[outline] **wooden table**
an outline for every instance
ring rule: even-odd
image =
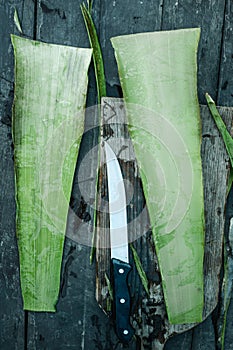
[[[13,95],[13,53],[9,33],[18,33],[13,20],[15,6],[18,11],[24,33],[31,38],[47,42],[84,47],[88,48],[89,44],[81,13],[79,0],[22,0],[0,0],[0,155],[0,316],[0,350],[26,349],[30,350],[39,349],[57,350],[71,349],[106,350],[122,348],[115,335],[112,321],[103,313],[95,299],[96,287],[96,265],[89,263],[90,247],[86,244],[67,237],[64,250],[60,296],[56,313],[36,313],[23,311],[20,288],[18,255],[15,234],[15,212],[13,154],[11,131],[11,110]],[[113,50],[109,40],[111,36],[140,32],[200,26],[202,30],[198,60],[199,69],[198,76],[198,90],[200,103],[205,104],[204,94],[207,90],[220,106],[233,106],[233,16],[233,4],[231,0],[118,0],[114,1],[94,0],[93,15],[97,26],[104,57],[108,96],[121,97],[121,92]],[[217,308],[207,320],[193,329],[170,339],[165,346],[165,350],[204,350],[215,349],[218,336],[217,328],[221,320],[221,299]],[[81,222],[79,229],[83,234],[82,228],[93,217],[93,209],[87,206],[80,192],[77,180],[74,184],[72,197]],[[83,155],[97,144],[97,132],[91,135],[87,133],[83,140],[76,175],[78,180],[78,171]],[[233,349],[232,323],[233,319],[233,300],[229,306],[225,340],[225,350]],[[96,104],[96,91],[93,66],[90,71],[88,106]],[[218,215],[226,218],[226,229],[233,212],[233,198],[231,193],[226,212],[222,212]],[[135,343],[130,344],[129,349],[143,349],[142,345]],[[90,116],[87,120],[87,128],[90,128],[93,122]],[[152,342],[146,348],[156,350]]]

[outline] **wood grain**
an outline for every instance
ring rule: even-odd
[[[198,94],[200,103],[206,104],[205,97],[205,93],[208,92],[216,100],[217,96],[218,82],[218,76],[220,64],[222,36],[222,28],[224,21],[224,11],[225,1],[219,0],[210,1],[210,0],[205,1],[179,0],[168,0],[164,2],[164,7],[162,23],[162,30],[175,29],[187,27],[201,27],[201,35],[198,52]]]
[[[163,0],[148,1],[150,0],[143,1],[139,0],[119,0],[115,1],[101,1],[100,35],[100,41],[102,48],[105,65],[105,69],[107,85],[107,92],[108,96],[121,97],[121,90],[118,75],[116,61],[115,63],[114,51],[110,42],[110,38],[115,36],[148,31],[155,31],[161,29],[162,22]]]
[[[134,245],[142,261],[143,267],[147,271],[150,282],[150,294],[148,298],[143,290],[139,280],[136,276],[135,268],[129,283],[133,302],[132,309],[132,323],[136,329],[138,335],[144,342],[144,346],[148,346],[149,342],[153,341],[155,349],[163,348],[162,344],[172,335],[194,327],[194,324],[173,326],[168,323],[162,290],[160,275],[156,254],[151,238],[150,225],[141,188],[141,181],[134,154],[132,145],[127,132],[126,119],[123,100],[111,98],[104,98],[102,104],[102,113],[101,140],[108,140],[118,158],[122,168],[123,177],[132,185],[133,192],[128,199],[127,213],[129,218],[129,239]],[[215,308],[218,302],[220,272],[222,261],[222,248],[224,228],[224,216],[227,191],[227,182],[229,170],[229,160],[222,140],[207,107],[201,105],[202,127],[202,147],[201,151],[203,167],[206,227],[205,234],[204,280],[205,286],[205,306],[202,319],[206,319]],[[110,297],[106,281],[106,273],[110,280],[109,226],[107,208],[108,200],[106,182],[106,168],[104,164],[103,149],[100,156],[102,163],[99,175],[99,190],[98,205],[101,209],[98,214],[97,223],[97,299],[103,309],[109,314]],[[233,108],[219,108],[229,130],[231,129],[233,114]],[[129,195],[131,189],[126,187],[126,193]]]
[[[74,348],[91,350],[121,348],[115,335],[112,322],[104,314],[95,301],[95,267],[89,265],[90,248],[76,243],[75,237],[70,237],[78,232],[84,233],[86,229],[70,231],[65,245],[61,283],[61,294],[56,316],[49,314],[29,314],[29,323],[25,322],[25,331],[19,284],[17,246],[14,233],[14,199],[12,151],[10,147],[11,141],[7,136],[11,131],[11,107],[13,95],[13,51],[10,44],[9,33],[17,33],[13,19],[15,6],[17,9],[24,33],[28,37],[48,42],[88,47],[88,39],[79,8],[80,1],[68,0],[64,1],[58,0],[1,0],[0,5],[1,22],[0,27],[0,117],[1,121],[0,142],[1,165],[0,210],[5,215],[1,216],[0,236],[4,243],[0,250],[1,260],[3,252],[10,255],[4,263],[0,262],[0,296],[1,300],[0,315],[0,348],[4,350],[13,349],[23,349],[25,341],[28,335],[28,349],[67,349]],[[232,107],[232,63],[233,43],[231,39],[232,17],[232,0],[226,0],[153,0],[119,0],[115,1],[95,0],[93,8],[94,17],[103,50],[107,80],[108,94],[117,97],[121,97],[117,68],[109,38],[118,35],[139,32],[195,26],[202,26],[202,35],[199,51],[199,71],[198,90],[201,103],[205,103],[203,92],[208,91],[215,99],[218,94],[218,104]],[[218,313],[214,313],[213,322],[210,316],[208,321],[192,330],[171,338],[164,347],[168,350],[195,350],[200,349],[207,350],[211,347],[206,340],[214,338]],[[94,215],[91,206],[81,200],[80,186],[78,180],[74,183],[73,206],[81,218],[81,226],[85,228],[85,220]],[[154,265],[146,257],[149,232],[135,243],[137,250],[143,257],[142,262],[150,280],[159,282],[159,274],[155,274]],[[137,308],[139,297],[146,297],[135,270],[131,274],[131,285],[136,285],[133,311]],[[143,329],[148,336],[148,347],[152,350],[155,324],[159,324],[159,318],[152,317]],[[233,305],[231,301],[227,322],[226,349],[232,349],[232,313]],[[96,142],[96,134],[90,133],[83,140],[80,154],[84,155]],[[90,76],[88,106],[96,103],[95,81],[92,69]],[[135,178],[135,202],[141,197],[141,208],[144,205],[141,194],[140,180]],[[211,141],[220,142],[220,136],[213,138],[206,136],[206,149],[211,148]],[[137,343],[130,344],[130,349],[143,349],[139,339]],[[154,307],[143,305],[145,315]],[[5,279],[9,274],[13,279],[6,286]],[[228,208],[232,208],[233,195],[230,196]],[[92,120],[91,115],[87,120],[88,125]],[[131,172],[135,170],[131,162]]]
[[[217,101],[219,105],[232,106],[233,102],[233,79],[231,78],[233,74],[233,52],[232,48],[233,26],[233,4],[231,0],[227,0],[225,4],[224,23],[223,27],[222,40],[222,50],[221,55],[220,70],[218,92],[218,97]]]
[[[0,1],[0,16],[1,20],[0,31],[1,52],[0,53],[0,347],[2,350],[13,349],[23,349],[25,344],[25,315],[22,307],[22,303],[19,274],[19,262],[16,235],[15,234],[15,208],[14,175],[13,150],[11,131],[11,108],[13,97],[14,80],[13,57],[13,51],[10,39],[10,33],[18,33],[13,21],[15,6],[21,18],[26,18],[31,20],[30,25],[22,20],[22,25],[25,29],[25,33],[32,35],[33,19],[30,15],[31,5],[28,0],[23,1]]]

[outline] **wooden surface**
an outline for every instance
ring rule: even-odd
[[[97,132],[95,128],[96,112],[89,113],[86,124],[88,131],[83,139],[75,180],[71,206],[80,218],[76,221],[71,212],[69,219],[69,227],[64,252],[60,295],[56,314],[23,312],[19,283],[19,267],[15,234],[15,207],[14,196],[13,153],[11,135],[11,110],[13,94],[13,54],[9,33],[18,33],[13,21],[14,7],[17,8],[24,32],[28,37],[52,43],[88,47],[89,45],[79,6],[81,0],[0,0],[0,173],[0,315],[0,350],[21,349],[102,349],[106,350],[122,348],[115,335],[112,323],[99,307],[95,299],[95,264],[90,265],[89,261],[93,211],[93,196],[88,204],[85,195],[92,188],[95,177],[94,160],[89,165],[93,173],[88,172],[86,181],[80,186],[79,173],[86,155],[97,143]],[[233,45],[232,35],[233,31],[233,5],[231,0],[119,0],[113,1],[95,0],[93,10],[94,17],[100,37],[105,62],[108,96],[121,97],[121,93],[113,51],[109,40],[110,36],[140,32],[198,26],[202,26],[202,32],[199,50],[198,90],[200,103],[205,103],[204,92],[208,91],[220,106],[233,106],[233,67],[232,63]],[[189,331],[171,338],[164,347],[168,350],[215,349],[217,345],[219,316],[221,309],[221,302],[206,321]],[[232,324],[233,320],[233,302],[230,302],[226,331],[225,346],[227,350],[233,348]],[[88,105],[96,104],[95,82],[92,68],[90,74]],[[212,141],[218,139],[211,128],[204,144],[207,152],[212,146]],[[227,224],[233,213],[233,194],[231,193],[227,209]],[[129,349],[143,349],[139,340],[130,345]],[[158,320],[152,316],[148,329],[152,329]],[[222,210],[218,216],[219,224],[225,214]],[[148,348],[155,349],[148,337]],[[208,188],[215,195],[216,188]],[[87,241],[83,241],[83,237],[87,237]],[[224,152],[222,147],[218,152]],[[145,305],[146,314],[148,310]]]
[[[120,163],[124,179],[126,183],[128,226],[128,235],[130,240],[140,256],[142,264],[148,276],[149,282],[149,297],[145,292],[137,275],[133,260],[131,255],[131,264],[134,266],[132,276],[129,282],[133,301],[131,321],[135,328],[144,348],[148,348],[148,338],[153,349],[163,349],[167,339],[176,333],[181,333],[194,327],[194,324],[189,324],[173,326],[169,324],[166,313],[159,268],[151,233],[147,209],[141,186],[141,180],[132,144],[127,131],[127,120],[123,100],[114,98],[104,98],[102,102],[101,125],[101,142],[106,141],[110,144]],[[207,106],[200,106],[202,125],[202,147],[201,151],[204,185],[205,211],[206,224],[205,233],[204,279],[205,304],[203,314],[204,320],[210,315],[217,305],[218,301],[220,273],[222,258],[222,247],[225,221],[224,212],[227,193],[227,182],[229,174],[229,160],[221,138],[210,114]],[[108,201],[106,174],[106,168],[103,148],[100,147],[100,165],[98,200],[98,206],[100,210],[97,215],[97,300],[108,315],[109,311],[110,296],[105,275],[110,279],[109,224],[109,219],[107,207]],[[220,113],[230,131],[233,119],[233,108],[221,107]]]

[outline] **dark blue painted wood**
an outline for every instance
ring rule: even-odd
[[[220,66],[220,70],[218,92],[218,105],[233,106],[233,78],[232,80],[233,72],[233,43],[232,45],[233,39],[233,4],[231,0],[226,0],[225,9],[224,22],[222,36],[222,46]]]
[[[15,231],[14,179],[11,140],[11,109],[13,94],[13,54],[9,36],[11,32],[17,32],[13,22],[14,5],[17,8],[24,32],[27,36],[49,42],[76,46],[89,47],[88,39],[79,7],[81,1],[71,0],[64,1],[60,0],[8,0],[0,2],[0,171],[0,306],[0,348],[4,350],[13,349],[23,349],[26,341],[28,349],[106,349],[121,348],[115,335],[113,324],[102,312],[95,301],[95,266],[89,266],[90,248],[67,238],[64,251],[61,284],[61,291],[56,314],[42,313],[29,313],[27,323],[23,313],[19,283],[19,269]],[[94,5],[94,18],[100,37],[105,63],[108,95],[117,97],[121,94],[114,54],[109,40],[112,36],[131,33],[187,27],[202,26],[202,32],[199,51],[199,72],[198,87],[200,102],[204,103],[204,92],[208,91],[222,105],[232,105],[233,73],[233,42],[232,38],[233,28],[232,18],[233,6],[231,0],[123,0],[107,1],[95,0]],[[214,327],[210,317],[205,323],[182,335],[176,336],[167,342],[166,349],[205,350],[214,348],[215,338]],[[74,187],[74,195],[79,212],[86,217],[93,214],[82,201],[79,188]],[[225,345],[227,350],[232,348],[232,301],[229,308]],[[88,105],[94,104],[96,100],[96,92],[93,68],[90,73]],[[83,142],[82,149],[83,154],[96,143],[96,135],[92,139],[87,137]],[[128,349],[140,349],[140,344],[134,343]],[[217,322],[216,316],[213,322]]]
[[[220,68],[221,46],[222,38],[222,31],[224,20],[224,15],[225,1],[219,0],[194,1],[190,0],[164,0],[164,7],[162,25],[163,30],[175,29],[187,27],[201,27],[201,36],[199,45],[198,60],[198,94],[200,103],[205,104],[205,93],[208,92],[216,101],[217,95],[219,70]]]
[[[32,34],[34,18],[33,4],[29,1],[14,1],[0,1],[0,86],[0,350],[24,349],[25,341],[25,320],[20,289],[18,252],[15,231],[15,202],[14,179],[13,147],[11,133],[11,109],[13,98],[14,79],[13,58],[13,52],[10,40],[10,33],[18,33],[13,21],[14,13],[14,7],[17,7],[20,17],[28,19],[22,22],[22,26],[25,27],[25,33]]]

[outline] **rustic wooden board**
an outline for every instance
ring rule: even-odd
[[[210,316],[204,322],[197,326],[192,330],[186,332],[175,336],[168,340],[168,341],[165,345],[164,350],[184,350],[189,349],[193,350],[202,349],[215,349],[215,335],[212,321]]]
[[[232,324],[233,304],[233,300],[231,297],[231,299],[228,311],[227,318],[226,330],[225,337],[225,349],[228,350],[232,350],[233,348],[233,341],[232,328]]]
[[[15,5],[18,9],[20,16],[31,20],[31,25],[27,27],[27,33],[32,36],[33,20],[34,16],[30,17],[31,1],[0,1],[0,16],[1,20],[0,31],[0,41],[1,45],[0,56],[0,347],[2,350],[15,349],[23,349],[25,344],[25,316],[22,307],[22,302],[19,277],[19,265],[17,245],[15,233],[15,212],[14,179],[13,148],[11,133],[11,108],[13,97],[13,81],[14,77],[13,62],[13,51],[10,40],[10,33],[18,33],[13,21]]]
[[[90,248],[78,243],[69,231],[64,253],[61,295],[56,316],[49,314],[30,314],[28,325],[26,312],[25,332],[24,336],[24,322],[19,285],[17,248],[14,236],[14,219],[14,192],[12,184],[13,174],[12,152],[9,147],[11,142],[6,135],[10,133],[11,115],[11,106],[13,95],[13,51],[10,44],[9,33],[17,33],[13,20],[14,7],[17,8],[24,32],[28,37],[54,43],[89,46],[79,7],[81,1],[67,0],[1,0],[0,5],[0,118],[2,123],[0,149],[5,158],[1,160],[1,186],[0,191],[1,211],[5,216],[1,217],[0,236],[8,240],[5,246],[10,258],[7,265],[1,265],[0,286],[5,286],[5,275],[12,275],[12,284],[0,289],[1,307],[0,330],[0,348],[4,350],[13,349],[23,349],[25,339],[28,335],[28,349],[64,349],[68,348],[93,349],[105,349],[120,348],[114,333],[112,324],[100,309],[94,299],[95,281],[95,269],[89,265]],[[232,62],[233,42],[231,38],[232,16],[232,1],[212,0],[178,1],[179,6],[175,5],[177,1],[166,0],[118,0],[114,1],[94,0],[94,16],[103,49],[109,94],[117,97],[121,95],[114,55],[109,38],[115,35],[174,28],[201,25],[205,36],[201,40],[201,51],[199,55],[199,80],[200,102],[205,103],[203,93],[207,89],[215,98],[218,87],[217,80],[219,80],[219,93],[218,104],[232,106]],[[207,339],[214,337],[214,328],[211,321],[206,322],[192,330],[172,338],[166,343],[166,349],[174,350],[179,349],[192,350],[200,347],[205,350],[209,349]],[[82,200],[78,181],[74,183],[73,204],[80,216],[83,229],[77,232],[85,232],[85,221],[94,214],[92,208]],[[96,133],[91,133],[85,137],[81,147],[83,155],[96,143]],[[95,83],[92,70],[90,74],[89,97],[89,105],[94,104],[96,100]],[[231,316],[232,304],[231,302],[228,317],[226,340],[226,347],[232,347]],[[130,278],[138,287],[137,296],[144,292],[134,270]],[[149,273],[150,279],[155,274],[148,261],[143,261],[144,267]],[[224,30],[222,52],[220,48],[222,38],[222,25]],[[137,185],[137,197],[141,197],[140,186]],[[140,349],[140,344],[132,344],[132,350],[136,346]],[[10,296],[14,285],[14,299]],[[6,192],[10,201],[4,201]],[[138,251],[143,256],[144,252],[137,247]],[[3,229],[3,227],[9,227],[9,232]],[[4,251],[0,245],[0,255]],[[92,230],[88,227],[87,233]],[[226,4],[224,16],[224,4]],[[232,195],[230,205],[233,201]]]
[[[198,72],[198,88],[199,102],[206,104],[204,95],[207,91],[215,100],[217,97],[218,77],[221,52],[221,35],[224,18],[224,9],[225,3],[221,0],[212,1],[206,0],[208,1],[177,0],[168,0],[165,5],[163,15],[162,30],[175,29],[186,27],[201,27],[201,35],[198,56],[199,67]]]
[[[196,26],[201,27],[202,30],[199,48],[199,71],[198,75],[199,85],[198,93],[200,102],[205,103],[204,93],[208,91],[216,100],[217,95],[218,79],[218,75],[220,62],[221,48],[221,36],[224,13],[224,2],[220,0],[212,2],[210,1],[198,1],[194,2],[190,0],[189,1],[179,0],[180,1],[173,0],[169,0],[164,12],[163,29],[178,28],[185,26]]]
[[[208,91],[216,100],[217,94],[219,66],[220,65],[222,28],[224,19],[224,8],[225,2],[221,0],[210,1],[196,0],[173,0],[141,1],[137,0],[131,1],[118,0],[114,1],[103,2],[102,6],[100,32],[104,58],[106,63],[106,74],[108,85],[108,91],[111,96],[119,97],[119,86],[118,75],[113,50],[109,41],[112,36],[148,31],[163,30],[168,30],[189,27],[201,27],[202,31],[199,48],[199,62],[198,86],[199,102],[205,104],[204,94]],[[124,22],[121,18],[127,18]],[[231,42],[228,47],[232,48]]]
[[[112,98],[104,98],[102,104],[102,113],[101,140],[107,140],[117,155],[122,168],[124,178],[131,183],[132,188],[126,188],[128,204],[127,211],[129,219],[129,240],[133,243],[141,258],[144,268],[148,273],[150,281],[150,293],[149,298],[142,289],[140,282],[136,276],[135,268],[129,283],[132,291],[133,304],[132,309],[132,323],[137,331],[137,335],[144,340],[144,347],[148,342],[153,342],[155,349],[163,348],[163,343],[173,334],[192,328],[195,324],[171,326],[168,322],[164,302],[158,264],[151,238],[150,225],[141,188],[141,182],[132,146],[127,132],[126,119],[123,100]],[[204,267],[205,285],[205,306],[203,314],[204,320],[214,310],[218,302],[220,270],[222,261],[222,247],[224,228],[224,215],[227,190],[227,182],[229,170],[229,160],[222,140],[207,107],[201,105],[202,127],[202,153],[206,226]],[[106,279],[106,274],[110,279],[110,259],[109,240],[109,227],[107,206],[108,202],[107,198],[106,169],[103,150],[101,148],[101,164],[99,176],[99,189],[97,227],[97,299],[103,309],[108,313],[110,301]],[[231,129],[233,114],[233,109],[220,107],[220,112],[226,123],[229,130]],[[202,324],[199,330],[199,336],[206,331]],[[210,319],[207,323],[210,329]]]
[[[233,78],[232,80],[233,72],[233,52],[232,48],[233,28],[233,15],[232,17],[233,9],[233,4],[231,0],[226,0],[225,9],[225,14],[224,18],[225,18],[223,29],[223,36],[221,57],[220,68],[219,82],[218,93],[218,101],[217,99],[219,105],[232,106],[233,104]]]
[[[19,273],[18,254],[15,233],[15,211],[14,188],[13,154],[11,135],[10,127],[1,123],[0,124],[0,142],[1,146],[0,155],[0,185],[2,189],[0,195],[0,229],[1,233],[0,238],[0,283],[1,289],[0,316],[0,348],[4,350],[8,349],[10,342],[16,350],[24,347],[24,313],[22,309],[22,304],[19,280]],[[9,159],[9,155],[11,155],[11,159]]]
[[[233,102],[233,79],[232,81],[233,67],[232,63],[233,55],[232,44],[233,22],[232,12],[233,10],[233,5],[231,0],[225,1],[224,23],[223,27],[221,59],[220,64],[219,77],[218,96],[217,101],[219,105],[232,106]],[[233,348],[233,337],[232,333],[233,315],[233,303],[231,298],[228,311],[225,309],[224,302],[225,293],[224,292],[224,285],[222,285],[222,289],[220,297],[218,319],[216,323],[218,332],[217,331],[218,346],[220,346],[220,338],[225,336],[223,335],[224,325],[224,313],[228,312],[225,316],[226,318],[225,343],[225,348],[229,349]],[[225,256],[227,256],[227,262],[230,266],[228,273],[229,273],[228,280],[233,280],[233,276],[232,265],[233,267],[232,244],[229,235],[229,228],[230,218],[233,217],[233,188],[229,195],[226,214],[225,237]]]
[[[225,239],[224,250],[225,265],[225,269],[226,278],[223,279],[222,285],[219,304],[218,307],[217,336],[219,349],[221,346],[221,344],[224,340],[225,349],[229,349],[233,348],[233,336],[232,332],[233,314],[233,304],[232,302],[233,284],[233,231],[231,223],[233,215],[233,187],[229,194],[226,209]],[[224,319],[226,319],[226,323],[225,334],[224,333]]]
[[[33,37],[34,19],[34,7],[33,3],[29,0],[17,1],[0,1],[0,14],[1,18],[0,33],[0,42],[1,46],[0,55],[0,119],[2,123],[11,126],[11,108],[13,100],[14,74],[14,62],[13,49],[10,38],[10,34],[19,34],[14,23],[14,11],[16,7],[17,9],[25,35],[26,36]]]
[[[100,40],[103,52],[103,56],[105,64],[105,69],[107,85],[107,90],[108,96],[120,97],[121,92],[116,63],[114,55],[114,51],[110,42],[110,38],[114,36],[140,32],[160,30],[161,28],[163,0],[150,1],[148,0],[144,1],[138,0],[118,0],[116,1],[101,1],[100,35]]]
[[[28,312],[28,335],[27,346],[29,350],[40,349],[60,349],[85,348],[95,349],[114,340],[114,334],[109,341],[107,335],[110,331],[109,323],[95,301],[95,272],[94,265],[90,266],[90,248],[93,225],[93,201],[95,190],[96,166],[96,157],[90,160],[89,164],[86,164],[85,158],[89,151],[93,149],[98,140],[98,131],[96,127],[96,109],[87,111],[86,124],[86,133],[83,138],[72,191],[70,211],[68,221],[67,237],[64,249],[61,279],[60,295],[56,313],[38,313]],[[37,2],[37,18],[36,39],[48,42],[81,47],[90,47],[80,9],[81,1],[59,1],[43,1]],[[96,100],[96,93],[93,69],[90,73],[90,79],[88,101],[89,105],[94,104]],[[86,166],[85,180],[81,174],[82,179],[80,184],[80,174]]]

